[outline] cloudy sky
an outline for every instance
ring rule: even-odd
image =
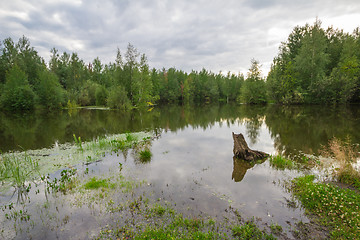
[[[216,73],[220,71],[242,72],[246,73],[252,58],[259,60],[262,65],[263,72],[266,76],[273,58],[277,55],[279,44],[284,41],[296,25],[312,24],[317,16],[322,22],[323,27],[332,26],[351,32],[360,25],[360,0],[306,0],[298,1],[276,0],[161,0],[60,0],[1,0],[0,15],[0,40],[10,37],[16,42],[23,35],[29,38],[32,45],[47,62],[50,57],[50,49],[54,47],[61,52],[77,52],[80,58],[89,63],[97,56],[104,63],[114,62],[118,46],[124,55],[128,43],[133,44],[139,51],[147,55],[150,67],[161,68],[175,67],[184,71],[201,70],[203,67]]]

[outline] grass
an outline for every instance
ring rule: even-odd
[[[84,184],[84,188],[87,189],[94,189],[103,188],[107,188],[109,187],[109,183],[108,179],[99,179],[95,177],[94,177],[89,180],[89,181]]]
[[[283,230],[282,226],[281,226],[276,223],[271,223],[270,228],[272,233],[276,235],[278,235],[283,232]]]
[[[149,162],[151,160],[152,154],[150,150],[146,148],[147,149],[141,150],[139,153],[141,163],[142,162]]]
[[[123,151],[133,147],[144,141],[151,142],[150,133],[132,133],[113,135],[95,139],[94,141],[82,142],[81,138],[74,135],[74,143],[59,144],[51,148],[47,149],[29,150],[26,152],[4,153],[0,155],[0,180],[2,183],[0,186],[3,190],[5,186],[23,187],[25,182],[30,181],[34,178],[47,175],[54,172],[82,163],[88,164],[92,162],[97,161],[103,157],[105,153]]]
[[[358,239],[360,230],[360,194],[355,191],[348,189],[342,189],[330,183],[318,183],[314,182],[315,177],[312,175],[308,175],[303,177],[295,178],[292,183],[292,190],[295,195],[301,202],[304,207],[311,213],[318,217],[322,225],[329,227],[330,231],[331,239]]]
[[[249,240],[252,239],[260,239],[258,240],[265,239],[277,239],[271,235],[269,235],[259,229],[256,225],[252,219],[251,221],[247,221],[245,224],[241,225],[234,226],[232,229],[232,232],[233,236],[238,238],[239,239]]]
[[[280,170],[289,169],[294,169],[297,167],[296,163],[291,160],[284,157],[280,155],[275,155],[277,156],[270,156],[269,163],[270,161],[270,166],[274,167],[275,168]]]
[[[120,208],[113,206],[115,209],[119,209],[123,212],[125,209],[129,209],[131,213],[131,221],[120,221],[114,226],[107,226],[103,228],[95,239],[275,239],[271,234],[269,235],[257,227],[253,220],[242,223],[238,220],[234,222],[227,219],[223,221],[216,221],[211,218],[199,217],[184,217],[184,215],[177,213],[167,202],[164,206],[158,202],[150,205],[148,199],[141,196],[130,201],[124,206]]]

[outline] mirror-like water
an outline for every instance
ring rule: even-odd
[[[349,107],[299,106],[292,107],[266,106],[207,105],[199,107],[167,106],[159,106],[150,111],[125,113],[116,111],[90,110],[85,109],[70,113],[43,114],[18,116],[1,114],[0,125],[0,148],[3,152],[20,149],[34,149],[52,146],[56,142],[73,141],[73,134],[89,140],[100,135],[142,131],[155,131],[159,138],[152,141],[151,150],[153,156],[150,162],[142,164],[133,159],[131,153],[116,155],[107,154],[103,161],[87,166],[93,174],[106,175],[122,161],[128,169],[127,174],[147,181],[155,198],[160,198],[176,203],[178,210],[192,209],[195,213],[204,213],[210,216],[221,216],[224,210],[230,205],[240,211],[243,217],[256,217],[269,224],[273,222],[280,224],[287,232],[295,222],[307,220],[302,210],[288,206],[292,196],[283,187],[284,182],[300,174],[294,170],[277,170],[270,167],[268,161],[258,163],[252,166],[245,162],[233,158],[232,150],[233,146],[232,132],[243,133],[250,148],[260,150],[271,154],[282,153],[294,158],[299,154],[316,154],[321,146],[327,143],[330,138],[335,137],[343,139],[349,136],[354,143],[360,142],[359,127],[360,108],[356,106]],[[110,219],[100,219],[94,213],[95,209],[73,208],[69,206],[63,212],[54,214],[64,217],[66,212],[72,212],[63,227],[53,228],[37,223],[31,235],[40,238],[52,236],[49,232],[53,232],[54,236],[68,237],[73,236],[83,237],[77,229],[95,228]],[[44,199],[35,194],[31,200],[36,208]],[[65,197],[56,199],[63,207]],[[4,197],[2,201],[8,201],[10,197]],[[40,210],[32,210],[34,214]],[[75,225],[67,224],[75,221]]]

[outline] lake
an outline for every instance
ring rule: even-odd
[[[353,143],[360,143],[360,106],[282,106],[270,105],[264,106],[228,105],[180,106],[176,105],[156,106],[152,109],[124,113],[120,111],[87,109],[82,109],[52,113],[42,113],[15,115],[0,113],[0,148],[1,152],[47,148],[60,144],[74,141],[73,134],[80,136],[82,141],[88,141],[100,136],[122,133],[148,131],[157,136],[151,143],[152,158],[150,162],[144,163],[137,162],[131,153],[119,154],[106,154],[101,161],[86,166],[93,175],[105,175],[121,161],[126,168],[126,174],[140,180],[146,180],[153,198],[176,203],[176,210],[190,215],[203,214],[213,217],[224,217],[229,206],[239,211],[244,218],[256,217],[264,224],[279,223],[291,239],[290,229],[299,221],[308,221],[301,207],[294,207],[292,203],[298,204],[284,186],[286,182],[302,174],[298,170],[278,170],[271,167],[268,161],[260,162],[254,165],[233,158],[233,145],[232,132],[243,134],[250,148],[273,154],[281,154],[293,159],[319,154],[319,149],[334,137],[344,140],[349,137]],[[21,239],[30,235],[39,239],[48,237],[73,238],[82,238],[92,236],[88,229],[99,229],[99,218],[106,224],[110,221],[109,217],[99,217],[95,219],[89,216],[104,216],[99,213],[95,214],[90,210],[68,206],[64,212],[72,212],[63,227],[56,228],[42,224],[40,218],[35,218],[33,225],[27,232],[12,237]],[[0,199],[3,206],[13,200],[12,195],[3,193]],[[34,196],[32,202],[44,202],[44,197]],[[29,211],[36,215],[40,211],[33,206]],[[54,203],[54,210],[61,203]]]

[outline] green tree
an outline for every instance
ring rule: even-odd
[[[64,90],[61,86],[57,77],[54,73],[50,72],[45,68],[37,75],[39,75],[35,89],[36,93],[38,97],[38,103],[42,106],[49,110],[60,108],[65,102],[64,94]]]
[[[265,83],[264,79],[261,78],[261,73],[260,66],[258,61],[254,59],[252,59],[251,64],[251,66],[247,75],[247,78],[244,82],[241,88],[241,98],[242,102],[248,103],[251,104],[259,104],[266,103],[267,99],[266,98],[266,92]]]
[[[3,93],[1,96],[1,105],[5,110],[14,111],[30,110],[34,108],[35,99],[35,95],[28,82],[26,73],[24,72],[15,64],[6,74],[6,81],[4,86]]]
[[[137,85],[136,80],[134,77],[134,75],[138,69],[138,62],[137,57],[138,59],[139,54],[137,50],[134,46],[129,43],[127,47],[127,51],[125,55],[126,62],[124,66],[124,83],[125,89],[128,94],[128,98],[129,98],[131,102],[134,102],[134,96],[135,92],[134,91],[134,87]]]
[[[106,104],[107,95],[108,95],[106,88],[104,86],[100,86],[98,87],[97,87],[95,92],[96,104],[98,106],[105,106]]]
[[[302,41],[302,45],[300,49],[298,54],[295,59],[295,68],[298,74],[298,78],[299,84],[305,95],[305,101],[309,102],[313,102],[317,101],[318,93],[317,89],[320,83],[325,79],[326,75],[326,68],[329,61],[329,56],[326,51],[327,49],[327,39],[324,31],[321,27],[321,22],[317,20],[314,24],[310,31],[304,37]]]

